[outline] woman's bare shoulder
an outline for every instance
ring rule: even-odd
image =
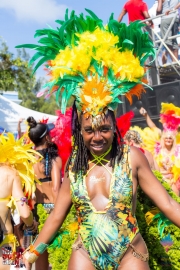
[[[18,175],[18,173],[16,169],[11,166],[7,164],[0,164],[0,174],[2,175],[3,174],[7,174],[5,175],[10,176],[14,177]]]
[[[131,146],[130,149],[130,154],[132,162],[137,167],[144,165],[144,162],[146,165],[147,161],[147,160],[144,154],[141,150],[134,146]]]
[[[62,165],[62,160],[60,156],[57,156],[54,161],[54,162],[60,166]]]

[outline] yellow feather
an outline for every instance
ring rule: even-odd
[[[155,148],[156,143],[160,142],[160,135],[158,129],[151,129],[148,127],[141,129],[140,127],[136,126],[132,127],[129,129],[137,131],[141,136],[143,143],[143,148],[146,149],[152,153],[154,156]]]
[[[8,133],[6,134],[2,134],[0,137],[0,164],[4,163],[8,164],[16,169],[19,174],[22,184],[22,185],[25,189],[25,193],[29,193],[28,194],[29,197],[35,189],[35,181],[38,182],[34,173],[33,164],[37,163],[39,161],[37,157],[41,158],[41,155],[39,153],[32,149],[32,144],[29,144],[23,145],[23,138],[20,138],[22,139],[16,141],[13,134],[12,133]]]
[[[149,225],[152,221],[153,217],[160,212],[158,208],[154,207],[156,208],[153,208],[145,214],[146,223]]]

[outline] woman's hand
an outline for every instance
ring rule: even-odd
[[[27,261],[24,257],[23,255],[23,261],[25,265],[26,269],[27,270],[31,270],[32,268],[32,264]]]
[[[147,114],[147,112],[142,106],[139,111],[141,115],[146,116]]]

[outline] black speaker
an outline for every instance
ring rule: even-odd
[[[160,85],[156,85],[158,86],[154,87],[156,96],[157,108],[158,112],[160,112],[161,108],[161,103],[173,103],[175,106],[180,107],[180,81],[174,81],[176,82],[167,83]]]
[[[144,107],[147,111],[150,116],[157,115],[158,115],[157,107],[156,102],[156,96],[154,91],[148,88],[146,88],[146,93],[144,93],[141,95],[141,99],[139,99],[135,96],[133,97],[133,101],[131,105],[128,100],[125,101],[126,107],[126,112],[131,110],[134,112],[135,116],[134,118],[138,118],[143,116],[139,113],[139,109],[142,107]]]
[[[159,121],[159,116],[161,108],[161,103],[173,103],[175,106],[180,107],[180,81],[174,81],[172,82],[153,86],[153,90],[149,89],[151,88],[146,88],[146,93],[142,93],[141,99],[139,99],[135,96],[133,97],[133,101],[131,105],[128,100],[124,98],[124,104],[120,104],[118,110],[118,116],[130,111],[133,111],[135,115],[133,119],[132,120],[132,125],[137,125],[143,128],[147,126],[146,122],[143,116],[139,113],[139,108],[144,107],[157,127],[162,128],[162,126],[160,122]]]
[[[147,128],[147,124],[145,119],[143,118],[135,118],[137,119],[133,119],[131,123],[131,126],[138,126],[144,129],[146,126]],[[157,116],[150,119],[152,119],[152,120],[158,128],[162,129],[162,125],[159,121],[159,117]]]

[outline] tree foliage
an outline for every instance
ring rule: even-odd
[[[55,114],[55,110],[58,109],[54,96],[52,96],[47,100],[44,99],[44,97],[37,98],[36,95],[41,88],[44,83],[44,81],[42,78],[36,79],[35,75],[32,76],[33,67],[28,66],[28,62],[30,57],[24,49],[17,49],[17,56],[10,52],[8,46],[1,38],[0,43],[0,91],[17,91],[19,99],[22,100],[21,105],[27,108],[45,113],[51,114]]]

